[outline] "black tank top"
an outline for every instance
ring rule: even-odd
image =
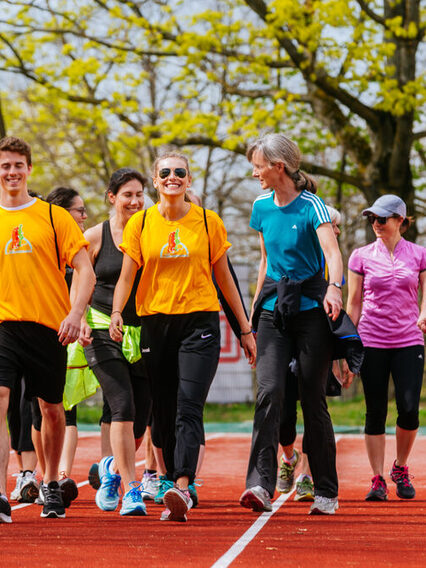
[[[101,312],[107,315],[111,315],[114,290],[120,275],[123,258],[123,254],[116,246],[113,240],[110,228],[110,223],[107,219],[102,226],[102,240],[101,247],[94,264],[94,269],[97,279],[92,299],[92,307]],[[135,297],[142,270],[143,269],[139,269],[136,275],[132,290],[128,300],[122,313],[123,321],[125,325],[140,326],[140,317],[136,314]]]

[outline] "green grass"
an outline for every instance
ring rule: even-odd
[[[364,425],[365,407],[363,395],[359,395],[351,400],[344,401],[328,398],[329,411],[334,425],[339,426],[360,426]],[[254,403],[246,403],[216,404],[208,403],[205,408],[204,417],[205,422],[241,422],[253,420],[254,410]],[[101,407],[80,404],[78,408],[78,421],[84,423],[89,423],[93,424],[98,423],[101,413]],[[387,426],[394,426],[396,422],[396,409],[395,400],[390,400],[388,407],[388,411]],[[420,405],[420,426],[426,427],[426,392],[423,392]],[[300,407],[300,403],[298,403],[298,425],[303,423]]]

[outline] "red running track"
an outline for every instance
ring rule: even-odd
[[[426,454],[426,437],[416,439],[410,463],[418,496],[412,501],[402,501],[396,497],[394,484],[389,482],[390,494],[388,503],[368,503],[363,500],[371,482],[362,436],[343,436],[338,439],[338,465],[340,485],[339,510],[335,516],[308,516],[309,504],[293,502],[293,494],[288,498],[275,494],[274,513],[254,513],[239,506],[238,499],[244,488],[244,478],[251,438],[247,435],[211,434],[207,436],[207,451],[202,473],[204,484],[199,490],[200,506],[189,513],[187,523],[171,523],[158,521],[163,507],[148,502],[148,517],[120,517],[119,512],[102,512],[95,506],[93,489],[86,484],[89,465],[99,457],[99,436],[93,435],[80,437],[73,477],[81,484],[79,497],[67,511],[67,519],[41,519],[39,505],[13,505],[12,524],[0,524],[0,566],[9,568],[86,567],[206,567],[224,568],[228,566],[253,567],[265,566],[318,567],[426,567],[426,472],[424,466]],[[394,455],[394,437],[388,436],[386,463],[390,468]],[[15,479],[10,476],[8,492],[13,488]],[[15,463],[12,455],[9,471],[13,474]],[[143,451],[139,451],[138,460],[143,462]],[[137,470],[142,476],[143,464]]]

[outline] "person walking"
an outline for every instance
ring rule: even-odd
[[[315,488],[315,499],[310,510],[310,514],[334,514],[338,506],[338,482],[335,461],[335,442],[333,429],[326,402],[326,386],[332,354],[332,336],[328,318],[337,320],[342,306],[341,286],[343,271],[341,255],[325,204],[316,194],[316,182],[300,169],[301,154],[297,145],[282,134],[270,134],[254,142],[247,151],[247,157],[253,166],[253,176],[259,179],[262,189],[271,191],[257,198],[254,202],[250,226],[259,232],[261,255],[257,285],[252,313],[252,324],[257,333],[257,392],[251,449],[246,480],[246,489],[241,496],[240,505],[258,511],[270,511],[277,478],[277,456],[281,407],[289,364],[294,357],[298,366],[298,388],[305,425],[304,449],[308,456]],[[323,254],[329,269],[329,285],[324,279],[321,265]]]
[[[373,475],[371,487],[366,496],[366,501],[385,501],[389,495],[384,474],[386,436],[385,429],[388,404],[388,382],[391,374],[394,383],[397,409],[396,434],[396,456],[390,471],[390,478],[396,485],[396,495],[403,500],[415,498],[415,492],[408,469],[408,461],[416,436],[419,424],[419,407],[424,365],[424,334],[426,330],[426,248],[406,240],[401,235],[410,227],[411,219],[407,216],[406,205],[400,197],[392,194],[386,194],[377,199],[372,206],[363,211],[374,231],[376,240],[370,244],[354,250],[349,259],[348,292],[347,312],[358,329],[365,348],[365,357],[360,371],[366,405],[365,440],[368,457]],[[419,313],[418,298],[419,287],[422,294],[421,308]],[[351,375],[346,365],[343,373]]]
[[[31,148],[25,141],[15,137],[7,137],[0,140],[0,409],[0,520],[11,523],[11,512],[6,496],[6,482],[9,453],[9,439],[6,422],[10,390],[17,377],[25,377],[26,397],[37,396],[43,417],[42,440],[46,464],[42,489],[45,496],[41,517],[66,517],[58,481],[58,471],[65,430],[65,416],[62,402],[66,369],[66,346],[79,337],[82,316],[93,289],[95,278],[86,250],[87,242],[70,214],[62,208],[48,204],[28,194],[27,181],[32,169]],[[79,284],[71,307],[65,277],[66,264],[74,268],[79,277]]]
[[[160,520],[186,521],[192,502],[188,488],[194,481],[203,433],[203,410],[205,401],[218,364],[220,347],[219,308],[218,296],[212,279],[212,267],[218,284],[240,325],[242,346],[250,364],[254,364],[256,349],[254,338],[236,287],[229,270],[226,251],[230,247],[223,221],[212,211],[206,210],[192,203],[184,196],[191,182],[188,159],[183,155],[170,152],[156,159],[153,168],[153,182],[159,194],[159,202],[144,212],[137,213],[126,226],[121,247],[124,252],[123,268],[115,290],[110,330],[112,339],[122,341],[123,318],[122,313],[139,267],[144,267],[136,295],[137,312],[141,317],[141,352],[150,382],[153,400],[153,418],[155,427],[152,432],[154,446],[162,449],[170,487],[165,493],[163,499],[166,508]]]

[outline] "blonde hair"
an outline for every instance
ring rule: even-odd
[[[299,169],[301,160],[301,153],[299,147],[292,141],[284,135],[279,133],[274,133],[263,136],[250,145],[246,154],[248,160],[252,162],[253,153],[257,151],[261,152],[267,161],[272,165],[281,162],[284,164],[285,171],[295,184],[296,190],[301,191],[305,189],[315,194],[317,190],[317,183],[315,179]]]
[[[339,211],[333,207],[328,205],[326,205],[331,221],[331,222],[335,222],[338,226],[341,222],[341,215]]]

